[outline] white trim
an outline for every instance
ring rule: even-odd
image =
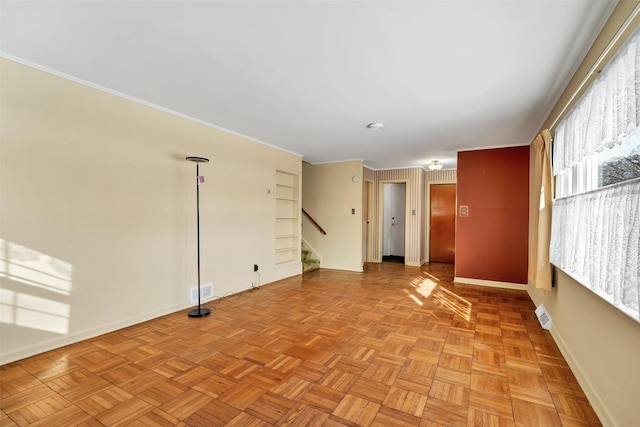
[[[607,408],[595,387],[591,383],[575,357],[555,327],[552,327],[550,332],[560,351],[585,394],[589,402],[604,425],[616,425],[613,416]],[[528,294],[535,306],[539,305],[527,286]]]
[[[452,184],[456,185],[456,200],[455,213],[454,215],[456,223],[455,226],[457,232],[457,178],[452,180],[430,180],[426,181],[426,187],[425,189],[426,193],[424,196],[426,200],[425,225],[424,223],[425,237],[425,262],[430,262],[430,216],[431,199],[430,195],[431,185]]]
[[[331,161],[315,162],[315,163],[302,159],[306,162],[314,166],[316,165],[333,164],[349,162],[353,162],[357,161],[364,162],[364,159],[360,158],[356,158],[358,159],[351,159],[341,160]]]
[[[0,57],[38,70],[100,91],[164,112],[196,123],[222,131],[269,147],[302,158],[304,155],[279,147],[253,137],[242,134],[185,114],[157,105],[152,103],[102,86],[67,74],[23,59],[4,52],[0,50]]]
[[[613,309],[623,315],[625,319],[629,320],[637,325],[640,324],[640,313],[634,311],[623,305],[616,305],[613,296],[607,294],[603,292],[593,289],[587,284],[588,280],[583,277],[580,277],[556,264],[551,263],[552,266],[565,274],[578,284],[588,291],[591,294],[597,297],[597,299]]]
[[[111,332],[131,326],[169,314],[174,313],[192,307],[192,304],[178,304],[161,310],[155,311],[121,320],[82,331],[66,335],[65,336],[25,347],[6,353],[0,354],[0,366],[8,363],[55,349],[89,339]]]
[[[389,170],[389,171],[409,169],[422,169],[423,171],[430,172],[438,172],[452,170],[456,170],[457,168],[456,167],[448,168],[444,168],[437,171],[435,171],[428,169],[428,165],[420,165],[408,166],[392,168],[383,168],[377,169],[372,167],[365,164],[363,164],[363,167],[365,167],[370,170],[375,172],[380,171],[385,171]]]
[[[482,286],[490,287],[511,289],[518,290],[527,290],[529,285],[516,283],[496,281],[479,279],[459,277],[454,277],[454,282],[459,283]]]
[[[408,252],[408,229],[407,225],[410,221],[410,214],[411,210],[409,197],[407,197],[409,189],[409,184],[410,180],[407,178],[400,178],[400,179],[378,180],[378,232],[379,230],[378,239],[378,252],[381,262],[383,257],[383,236],[384,204],[384,184],[392,184],[396,183],[405,184],[405,207],[404,244],[405,242],[404,249],[405,265],[409,265],[406,261],[406,256]]]
[[[375,211],[375,180],[364,178],[363,181],[363,198],[365,193],[369,189],[367,196],[368,204],[367,208],[369,219],[370,220],[366,231],[366,241],[367,243],[364,256],[365,260],[364,262],[374,262],[374,257],[373,257],[375,245],[374,238],[374,223],[373,219]]]
[[[596,388],[591,383],[580,366],[564,341],[555,328],[551,328],[550,332],[560,351],[570,367],[575,376],[593,408],[604,425],[615,425],[612,415],[604,404]]]
[[[504,145],[488,146],[483,147],[465,148],[461,148],[456,150],[456,152],[478,151],[483,150],[497,149],[506,148],[513,148],[518,147],[529,146],[532,144],[528,143],[519,143],[517,144]]]
[[[385,171],[389,170],[391,171],[409,169],[421,169],[425,170],[424,165],[416,165],[412,166],[408,166],[392,168],[387,168],[373,169],[372,167],[366,166],[370,169],[376,171]],[[443,170],[447,170],[445,169],[440,169]]]

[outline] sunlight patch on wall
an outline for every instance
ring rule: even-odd
[[[68,333],[70,309],[69,305],[55,301],[30,295],[2,289],[0,293],[0,301],[1,311],[0,318],[3,323],[7,323],[14,324],[18,326],[64,334]]]
[[[20,245],[0,239],[0,245],[2,248],[0,268],[0,277],[6,277],[14,281],[41,288],[54,292],[70,295],[72,284],[71,280],[72,274],[72,266],[68,263]]]
[[[68,297],[72,290],[72,268],[71,264],[23,246],[0,239],[0,279],[8,285],[0,289],[0,322],[35,329],[63,334],[69,333],[70,305],[58,300]],[[50,299],[41,295],[42,294],[52,294]]]

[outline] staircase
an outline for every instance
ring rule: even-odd
[[[302,256],[303,272],[304,273],[312,271],[317,270],[320,268],[320,261],[316,259],[312,259],[311,256],[311,251],[306,250],[302,250],[301,253]]]

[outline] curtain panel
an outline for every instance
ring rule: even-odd
[[[550,252],[550,261],[588,288],[636,320],[640,320],[640,263],[639,258],[640,236],[640,179],[635,179],[595,190],[590,192],[555,200],[553,208],[552,233]]]
[[[552,272],[549,260],[549,250],[551,231],[552,201],[552,179],[550,147],[551,143],[551,136],[549,130],[544,129],[532,142],[534,155],[532,181],[532,197],[530,205],[531,227],[531,244],[529,253],[528,274],[528,282],[537,288],[551,291],[552,283]]]
[[[627,41],[612,59],[603,72],[599,75],[563,121],[557,127],[554,134],[554,148],[553,152],[554,170],[556,174],[561,171],[572,166],[594,152],[613,146],[638,127],[640,123],[640,28]]]

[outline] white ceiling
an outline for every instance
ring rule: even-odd
[[[611,1],[351,1],[44,1],[1,1],[0,48],[3,56],[67,75],[304,156],[303,160],[314,163],[359,159],[373,169],[423,166],[432,159],[440,159],[447,168],[455,168],[456,150],[529,144],[616,3]],[[365,125],[377,121],[385,123],[383,130],[371,131]]]

